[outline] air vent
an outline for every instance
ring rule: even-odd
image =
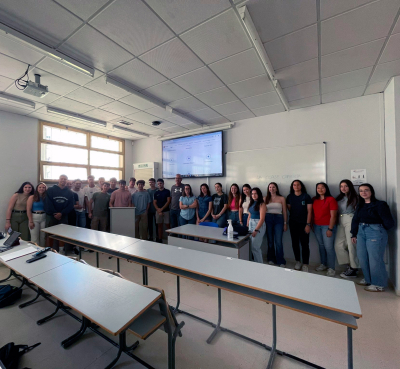
[[[133,125],[133,123],[121,120],[122,121],[118,121],[118,123],[128,126]]]

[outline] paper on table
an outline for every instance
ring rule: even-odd
[[[31,246],[12,253],[10,253],[1,257],[0,258],[5,262],[9,261],[13,259],[21,257],[29,254],[34,253],[38,251],[37,249]]]

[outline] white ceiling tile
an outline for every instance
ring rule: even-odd
[[[245,111],[233,114],[225,115],[225,117],[231,121],[238,121],[255,117],[255,116],[250,110],[246,110],[248,111]]]
[[[319,81],[317,80],[298,85],[290,87],[287,88],[283,90],[286,97],[289,102],[295,100],[297,100],[313,96],[319,95]]]
[[[321,19],[325,19],[339,14],[344,12],[350,10],[374,0],[333,0],[335,1],[329,0],[320,0],[321,15]]]
[[[222,104],[230,102],[237,100],[237,97],[226,87],[221,87],[195,96],[209,106],[213,106]]]
[[[139,55],[174,37],[174,35],[166,25],[141,1],[121,0],[116,0],[89,23],[95,28],[124,48],[135,55]]]
[[[181,41],[179,39],[175,38],[141,56],[140,58],[149,65],[161,73],[169,78],[173,78],[201,67],[203,64],[199,58]]]
[[[34,68],[30,74],[31,79],[34,80],[34,74],[40,74],[41,78],[41,84],[47,86],[50,92],[55,93],[59,95],[63,95],[67,94],[76,89],[80,86],[67,80],[59,77],[44,70],[39,68]]]
[[[130,93],[111,84],[107,84],[105,77],[101,77],[85,85],[85,87],[92,90],[100,93],[114,99],[119,99],[125,96],[130,95]]]
[[[88,25],[85,25],[62,45],[59,49],[68,55],[88,65],[96,68],[104,72],[108,72],[131,59],[133,56],[93,28]]]
[[[184,98],[190,95],[177,85],[170,81],[167,81],[142,91],[144,93],[149,96],[154,97],[160,100],[165,103],[167,103]]]
[[[203,67],[196,70],[180,76],[173,79],[174,82],[185,89],[189,92],[193,94],[197,94],[214,89],[218,87],[223,86],[223,84],[215,75],[212,71],[206,67]]]
[[[363,92],[364,92],[365,86],[359,86],[350,89],[338,91],[322,95],[322,103],[328,103],[342,100],[349,99],[362,96]]]
[[[210,125],[227,123],[230,121],[227,118],[223,117],[215,117],[217,118],[213,118],[206,120],[202,121],[207,125]]]
[[[274,105],[260,108],[256,109],[252,109],[252,112],[257,116],[263,116],[277,113],[284,112],[285,110],[284,106],[281,104],[276,104],[278,105]]]
[[[372,67],[369,67],[338,75],[331,77],[321,79],[322,94],[333,92],[359,86],[365,86],[372,70]]]
[[[146,112],[147,113],[151,114],[159,118],[168,119],[169,121],[169,118],[174,116],[175,115],[169,112],[164,108],[157,106],[150,109],[147,109]]]
[[[6,91],[7,93],[15,95],[21,98],[45,104],[51,103],[60,97],[59,95],[50,92],[45,96],[41,98],[36,96],[30,95],[16,88],[15,84],[12,84]]]
[[[101,109],[102,109],[121,116],[125,116],[129,115],[138,111],[139,110],[129,105],[123,103],[119,101],[115,101],[113,102],[112,102],[102,106]]]
[[[274,91],[274,88],[267,75],[264,74],[259,76],[248,79],[228,85],[228,86],[239,98],[243,98],[257,95],[268,92]]]
[[[400,33],[398,33],[391,36],[386,46],[382,55],[379,60],[379,63],[383,63],[391,61],[398,59],[400,59]]]
[[[202,120],[207,120],[216,118],[220,117],[220,114],[219,114],[210,108],[206,108],[206,109],[199,110],[195,112],[191,112],[191,113],[187,115],[194,117],[195,119]]]
[[[86,20],[102,7],[102,6],[106,4],[109,0],[57,0],[57,2],[69,10],[82,19]]]
[[[399,8],[399,0],[381,0],[361,7],[333,18],[326,20],[321,23],[321,49],[322,55],[328,54],[387,36],[387,35]]]
[[[50,106],[52,107],[78,114],[82,114],[88,111],[93,110],[93,106],[92,106],[82,103],[63,97],[50,104],[52,105]]]
[[[37,0],[33,1],[25,0],[2,0],[0,3],[0,21],[32,37],[53,47],[66,38],[78,27],[83,23],[83,22],[51,0]]]
[[[279,81],[282,88],[290,87],[296,85],[315,80],[319,78],[318,67],[318,58],[314,59],[285,68],[276,71],[276,77]]]
[[[249,110],[246,107],[241,101],[237,100],[235,101],[215,106],[212,108],[221,114],[224,115],[232,114],[241,112]]]
[[[251,43],[247,37],[233,9],[231,9],[181,35],[182,40],[207,64],[227,57],[247,49],[251,47]]]
[[[289,104],[291,110],[313,106],[321,104],[320,103],[320,96],[312,96],[314,97],[310,97],[302,99],[291,101]]]
[[[277,0],[262,1],[256,0],[250,0],[247,4],[250,14],[263,43],[315,23],[317,21],[316,0],[287,1]]]
[[[372,83],[374,84],[369,84],[364,94],[364,95],[368,95],[378,93],[384,92],[385,89],[387,85],[388,81],[380,81],[382,82]]]
[[[101,120],[109,122],[107,121],[109,121],[120,118],[119,115],[100,109],[96,109],[85,113],[86,116]]]
[[[229,84],[247,79],[263,74],[265,71],[254,49],[250,49],[245,51],[217,62],[209,65],[210,68],[227,84]]]
[[[97,107],[107,104],[113,101],[112,99],[108,97],[93,91],[85,88],[86,87],[82,87],[66,95],[68,98],[91,105]]]
[[[37,63],[40,59],[44,57],[44,54],[32,49],[24,43],[18,42],[16,38],[13,38],[0,35],[0,51],[1,53],[11,57],[28,64],[32,65]]]
[[[125,82],[127,82],[137,87],[138,90],[144,89],[160,83],[166,80],[166,78],[156,71],[142,62],[140,59],[135,59],[131,61],[116,69],[108,74],[115,79]]]
[[[321,62],[321,77],[328,77],[363,68],[373,66],[376,62],[377,58],[384,43],[384,39],[377,40],[331,54],[322,57]]]
[[[279,104],[280,103],[280,99],[276,92],[271,92],[263,94],[254,96],[246,98],[241,99],[249,108],[253,110],[256,109],[263,107]]]
[[[154,104],[145,99],[133,94],[124,97],[119,100],[120,101],[136,108],[140,110],[145,110],[153,107],[158,105]]]
[[[12,84],[14,83],[14,80],[3,76],[0,76],[0,91],[3,91]]]
[[[391,62],[380,64],[378,64],[374,72],[370,81],[371,84],[377,82],[386,81],[390,79],[391,77],[395,76],[400,75],[400,60],[396,60]]]
[[[196,98],[194,97],[189,97],[187,98],[181,99],[170,103],[169,105],[174,108],[179,110],[185,113],[202,109],[208,107]]]
[[[279,69],[318,57],[318,47],[317,26],[313,25],[306,28],[276,39],[264,44],[267,53],[270,59],[274,69]]]
[[[28,65],[17,60],[7,56],[0,53],[0,74],[6,77],[16,79],[22,76],[25,72],[28,66]]]
[[[202,22],[216,14],[230,7],[229,0],[213,0],[206,3],[196,0],[171,0],[167,1],[151,0],[145,0],[163,20],[178,34]]]
[[[146,124],[151,126],[151,122],[159,120],[163,121],[162,119],[146,112],[141,111],[130,115],[127,117],[138,122]],[[157,126],[161,128],[163,127],[159,126]]]

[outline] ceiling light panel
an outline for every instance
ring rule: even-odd
[[[0,101],[5,102],[11,102],[24,107],[24,108],[35,109],[35,104],[34,102],[11,95],[3,93],[0,93]]]
[[[76,120],[93,124],[101,125],[105,127],[108,125],[105,121],[99,120],[92,118],[79,114],[77,114],[73,112],[63,110],[54,108],[52,107],[47,107],[47,111],[49,114],[53,114],[67,117]]]
[[[142,136],[149,137],[150,135],[145,133],[133,130],[129,128],[122,127],[117,125],[113,125],[113,129],[130,133],[130,134],[134,134]]]

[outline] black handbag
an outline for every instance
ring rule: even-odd
[[[36,347],[42,343],[39,343],[31,346],[25,345],[15,345],[13,341],[1,347],[0,350],[0,362],[5,369],[17,369],[20,358],[22,355]],[[29,368],[24,368],[27,369]]]
[[[9,285],[0,285],[0,308],[2,308],[11,305],[22,297],[22,289],[18,287],[12,286],[8,284]]]

